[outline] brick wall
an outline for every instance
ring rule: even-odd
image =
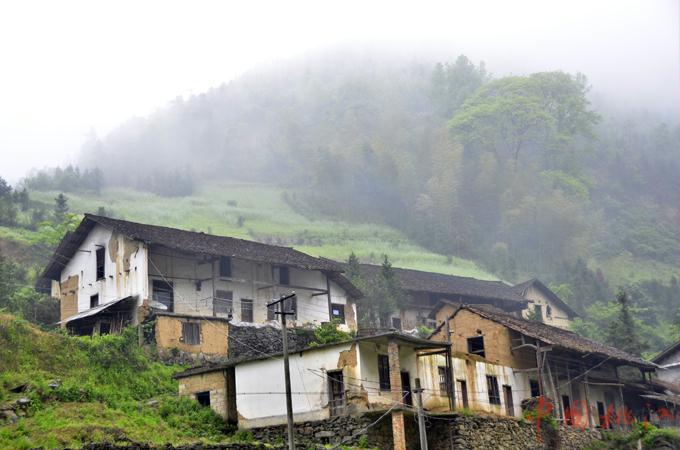
[[[195,396],[196,393],[210,391],[210,407],[218,414],[224,418],[227,419],[226,396],[226,382],[224,372],[212,372],[210,373],[202,374],[180,379],[179,382],[179,395],[184,396]]]

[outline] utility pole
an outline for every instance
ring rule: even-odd
[[[420,450],[428,450],[428,446],[426,432],[425,421],[423,412],[422,399],[422,395],[423,389],[421,388],[420,379],[415,377],[415,389],[412,390],[416,397],[419,430],[420,440]]]
[[[275,313],[281,316],[282,337],[284,372],[287,417],[288,443],[289,450],[295,450],[294,433],[294,425],[292,403],[290,375],[289,365],[288,346],[286,319],[286,315],[294,315],[295,311],[284,311],[285,301],[295,297],[295,292],[291,292],[290,294],[282,296],[279,300],[273,301],[266,306],[270,307],[278,304],[280,310]]]

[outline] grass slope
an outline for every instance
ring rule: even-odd
[[[30,399],[30,405],[16,423],[0,423],[0,449],[10,449],[78,447],[86,442],[141,442],[153,444],[201,442],[220,442],[230,439],[222,432],[226,430],[221,419],[208,408],[201,407],[194,401],[177,397],[177,384],[171,375],[182,367],[165,365],[155,361],[138,345],[136,331],[128,330],[120,336],[84,337],[72,337],[56,332],[45,332],[13,316],[0,313],[0,405],[13,403],[22,396]],[[26,384],[24,392],[15,393],[10,390]],[[58,386],[49,386],[58,379]]]
[[[382,254],[388,254],[394,266],[487,279],[498,279],[469,260],[437,254],[412,243],[400,232],[387,226],[369,223],[357,224],[322,217],[318,218],[308,217],[297,212],[286,202],[283,190],[272,186],[257,184],[227,184],[210,183],[203,186],[193,196],[178,198],[168,198],[129,189],[105,189],[101,196],[77,194],[68,194],[70,210],[74,212],[96,212],[101,205],[113,211],[115,216],[124,219],[236,237],[289,246],[310,254],[344,261],[353,250],[363,262],[381,263]],[[57,192],[31,192],[32,199],[51,204]],[[0,236],[9,231],[0,228]]]

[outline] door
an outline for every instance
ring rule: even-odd
[[[468,397],[467,389],[467,385],[465,380],[458,380],[457,382],[459,387],[458,398],[461,400],[462,404],[461,406],[466,409],[469,408]]]
[[[597,401],[597,408],[600,427],[601,428],[607,428],[607,421],[605,411],[605,407],[603,402]]]
[[[344,410],[345,402],[345,392],[343,375],[342,371],[329,371],[327,374],[329,390],[329,405],[330,415],[333,416],[341,414]]]
[[[506,413],[509,416],[514,416],[514,405],[511,386],[507,385],[504,385],[503,388]]]
[[[401,371],[401,376],[402,392],[403,398],[403,402],[407,405],[412,406],[412,397],[411,390],[409,373],[405,371]]]

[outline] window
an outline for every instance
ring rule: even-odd
[[[200,324],[193,322],[182,322],[182,340],[185,344],[190,345],[200,345]]]
[[[241,322],[253,322],[253,300],[249,299],[241,299]]]
[[[165,306],[165,308],[168,312],[172,312],[173,310],[174,299],[173,286],[172,284],[162,280],[153,280],[152,285],[152,299],[157,303]]]
[[[225,278],[230,278],[232,275],[232,267],[231,262],[232,262],[230,257],[220,257],[219,264],[219,271],[220,277]]]
[[[213,308],[215,314],[229,314],[233,309],[233,292],[224,290],[216,290],[216,296],[214,299]]]
[[[402,327],[401,320],[401,319],[397,317],[393,317],[391,320],[392,326],[392,328],[399,330],[401,330],[401,325]]]
[[[345,402],[345,390],[342,370],[335,371],[328,371],[327,373],[329,393],[329,399],[330,415],[333,416],[340,414],[344,410]]]
[[[331,319],[337,323],[344,324],[345,322],[345,305],[332,303],[331,306],[331,311],[332,317]]]
[[[439,387],[440,393],[444,394],[448,394],[448,380],[450,379],[448,367],[444,366],[439,366],[438,369],[439,383]]]
[[[290,285],[290,274],[288,266],[273,266],[273,279],[276,284],[283,285]]]
[[[542,322],[543,320],[543,309],[542,305],[534,305],[534,314],[535,320]]]
[[[272,306],[267,306],[267,320],[271,321],[277,319],[276,311],[278,310],[278,305],[270,305]]]
[[[90,308],[93,308],[98,306],[99,304],[99,295],[97,294],[90,296]]]
[[[378,355],[378,364],[379,380],[380,390],[391,390],[390,379],[389,359],[387,355]]]
[[[550,305],[547,305],[546,308],[546,317],[551,318],[552,318],[552,309]]]
[[[499,405],[501,404],[500,397],[499,387],[497,377],[488,375],[486,376],[489,402],[490,404]]]
[[[198,403],[203,406],[210,406],[210,394],[209,390],[204,392],[200,392],[195,394],[195,397]]]
[[[96,280],[105,279],[105,247],[99,247],[96,251]]]
[[[485,352],[484,341],[483,336],[477,336],[473,337],[467,339],[468,347],[468,353],[477,355],[485,358]]]
[[[530,385],[531,397],[539,397],[540,395],[540,386],[538,381],[533,379],[530,379]]]
[[[463,408],[468,408],[469,405],[468,400],[467,385],[465,380],[456,380],[458,381],[459,393],[459,398],[461,399]]]

